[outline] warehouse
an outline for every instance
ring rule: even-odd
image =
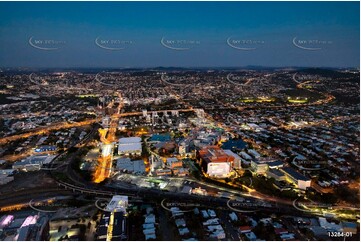
[[[140,137],[130,137],[126,138],[123,138],[119,139],[118,148],[118,154],[121,155],[141,155],[142,150],[141,139]]]
[[[133,160],[133,162],[130,158],[126,157],[127,158],[121,158],[117,159],[117,163],[116,166],[117,170],[124,171],[124,170],[128,172],[135,173],[145,173],[145,165],[143,160]]]

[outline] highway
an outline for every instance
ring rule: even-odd
[[[93,180],[95,183],[99,183],[110,177],[112,168],[113,149],[114,147],[113,143],[116,142],[116,136],[115,136],[118,125],[119,119],[119,115],[124,105],[122,96],[121,96],[120,92],[116,92],[119,99],[119,103],[116,114],[112,115],[111,116],[110,124],[108,128],[99,129],[100,139],[102,143],[102,153],[98,160],[98,164],[94,172]],[[113,100],[107,107],[112,108],[114,104]]]
[[[63,196],[71,195],[75,194],[70,190],[66,190],[59,188],[54,187],[56,188],[38,188],[21,190],[19,191],[15,191],[11,193],[1,194],[0,199],[0,211],[6,211],[20,208],[24,208],[29,206],[29,204],[28,204],[31,199],[38,200],[47,198],[52,197],[64,195]]]

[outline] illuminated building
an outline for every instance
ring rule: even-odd
[[[177,168],[181,168],[183,164],[182,161],[177,159],[178,158],[172,157],[171,158],[167,158],[166,160],[166,164],[168,168],[169,167],[172,169]]]
[[[14,219],[14,216],[12,215],[5,215],[1,217],[0,220],[0,232],[9,225],[11,224]]]
[[[104,212],[97,228],[96,232],[98,240],[109,241],[114,240],[112,241],[126,240],[127,238],[127,221],[126,216],[124,216],[123,212]]]
[[[106,144],[102,145],[102,155],[103,157],[110,156],[112,155],[113,145],[111,144]]]
[[[234,157],[233,168],[240,169],[241,169],[241,158],[235,153],[230,150],[224,150],[225,153],[230,156]]]
[[[117,196],[113,196],[111,200],[108,204],[106,208],[107,211],[112,212],[122,212],[125,214],[126,214],[126,210],[128,206],[128,196],[123,196],[115,195]]]
[[[270,169],[278,169],[284,166],[282,165],[285,164],[281,161],[280,160],[276,160],[276,161],[269,162],[268,165]]]
[[[17,162],[14,163],[12,167],[14,170],[33,171],[40,170],[42,166],[50,164],[50,163],[53,159],[56,156],[54,155],[50,156],[46,155],[39,155],[35,156],[30,156],[28,157],[24,160]]]
[[[269,170],[270,169],[278,169],[282,167],[283,167],[283,162],[278,160],[260,159],[262,160],[252,160],[251,163],[252,172],[259,174],[265,175]]]
[[[172,170],[170,169],[159,169],[155,171],[157,176],[171,175],[172,174]]]
[[[153,155],[151,155],[150,160],[150,169],[153,173],[156,169],[161,168],[163,168],[164,164],[161,159],[160,159],[157,157]]]
[[[103,118],[102,121],[102,127],[107,128],[109,128],[110,124],[110,117],[107,116]]]
[[[209,176],[216,177],[227,177],[229,174],[233,165],[233,163],[235,159],[234,157],[229,155],[220,148],[216,146],[209,146],[200,150],[199,153],[200,162],[203,169]]]
[[[44,145],[36,148],[35,147],[35,152],[39,152],[52,151],[56,151],[57,149],[57,147],[56,146]]]
[[[111,201],[108,204],[105,210],[108,211],[103,214],[103,218],[100,223],[97,229],[98,231],[98,239],[102,240],[106,239],[107,241],[116,240],[123,240],[127,239],[126,231],[127,231],[126,224],[127,226],[127,219],[126,221],[128,202],[128,196],[121,196],[117,195],[112,197]]]
[[[188,176],[189,174],[189,170],[185,168],[174,168],[173,170],[172,168],[173,174],[173,175],[182,176]]]
[[[273,178],[277,181],[282,181],[286,180],[285,174],[279,170],[277,169],[272,169],[270,168],[267,172],[267,177],[272,178]]]
[[[264,162],[261,162],[256,160],[252,160],[251,163],[251,167],[253,172],[257,174],[266,174],[266,173],[268,169],[268,164]]]
[[[178,147],[178,153],[181,155],[185,155],[187,152],[188,144],[187,146],[186,142],[181,142]]]
[[[311,186],[311,180],[300,173],[296,171],[292,168],[288,167],[285,167],[280,169],[280,171],[284,173],[286,175],[286,179],[287,181],[296,185],[298,189],[305,190],[309,187]]]
[[[141,155],[142,150],[141,139],[140,137],[130,137],[126,138],[123,138],[119,139],[118,148],[118,154],[121,155],[131,155],[129,154]]]

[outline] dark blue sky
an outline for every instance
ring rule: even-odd
[[[359,35],[360,11],[359,2],[152,2],[12,2],[0,2],[0,66],[5,67],[144,67],[167,66],[192,67],[238,67],[250,65],[272,66],[359,67],[360,40]],[[170,49],[161,44],[162,37],[164,42]],[[52,50],[44,50],[39,48],[55,48]],[[95,42],[98,37],[98,44],[104,48],[99,47]],[[57,41],[48,43],[44,40]],[[179,47],[183,50],[173,50]]]

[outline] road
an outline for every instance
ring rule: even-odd
[[[110,177],[112,169],[113,147],[114,149],[113,143],[117,141],[115,135],[117,130],[119,119],[119,115],[124,105],[123,99],[120,93],[116,92],[119,99],[119,103],[116,114],[111,115],[110,125],[109,129],[100,129],[99,131],[100,135],[100,139],[102,143],[102,149],[103,151],[101,155],[98,160],[98,163],[94,172],[93,180],[95,183],[99,183]],[[114,103],[113,100],[108,106],[112,107]]]
[[[49,198],[49,197],[73,195],[72,191],[59,188],[50,188],[44,189],[37,188],[33,189],[30,189],[18,191],[15,191],[10,194],[9,193],[5,194],[1,194],[0,201],[0,211],[5,211],[14,209],[19,208],[28,207],[29,204],[28,204],[31,199],[39,200],[42,199]]]
[[[16,140],[30,137],[31,136],[38,135],[42,135],[48,133],[52,131],[63,129],[67,129],[75,127],[79,127],[93,124],[99,122],[99,119],[86,119],[86,120],[79,122],[67,123],[69,122],[61,122],[52,124],[49,126],[43,127],[39,127],[30,131],[15,135],[0,138],[0,145],[3,145]],[[118,118],[130,116],[139,116],[144,114],[141,112],[129,112],[127,113],[117,113],[113,115],[114,118]],[[177,111],[180,112],[192,112],[195,110],[191,109],[180,109],[178,110],[165,110],[151,111],[154,112],[160,113],[167,112]]]
[[[227,211],[220,211],[220,218],[224,225],[224,228],[227,234],[227,237],[234,241],[240,241],[240,239],[239,232],[238,232],[230,221],[230,219],[228,215],[230,213]]]

